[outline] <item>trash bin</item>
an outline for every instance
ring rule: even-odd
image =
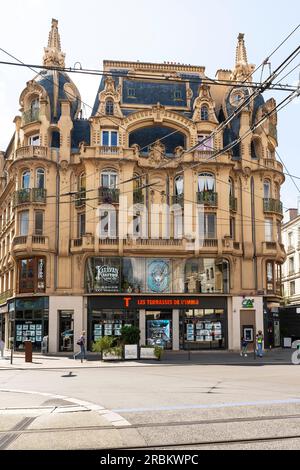
[[[32,362],[32,342],[30,340],[26,340],[24,341],[25,351],[25,362]]]

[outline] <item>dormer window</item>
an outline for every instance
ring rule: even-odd
[[[31,116],[31,120],[34,121],[38,120],[39,116],[39,100],[40,99],[36,98],[32,100],[30,106]]]
[[[201,120],[206,121],[210,120],[209,119],[209,114],[208,107],[205,105],[204,104],[201,108]]]
[[[136,95],[135,89],[133,88],[128,88],[128,96],[131,97],[135,97]]]
[[[105,107],[105,114],[108,115],[114,115],[114,103],[111,99],[107,99],[109,100],[106,100]]]
[[[105,146],[114,147],[118,146],[118,132],[116,131],[112,131],[108,130],[106,131],[102,131],[102,146]]]

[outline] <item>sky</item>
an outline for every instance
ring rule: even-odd
[[[112,2],[100,0],[15,0],[10,2],[2,0],[0,4],[1,12],[0,47],[24,62],[34,64],[42,64],[43,50],[47,43],[52,18],[58,19],[62,48],[66,55],[66,66],[73,67],[76,62],[80,62],[83,68],[102,69],[103,60],[108,59],[159,62],[167,61],[206,66],[206,75],[213,78],[218,69],[233,69],[238,32],[245,33],[249,63],[259,65],[300,22],[300,0],[291,0],[286,4],[272,0],[244,2],[237,0],[216,0],[212,2],[201,0],[116,0]],[[19,114],[19,97],[27,82],[35,76],[30,69],[0,65],[0,149],[5,151],[14,131],[13,118]],[[278,114],[278,151],[290,173],[300,177],[300,164],[298,139],[300,128],[300,98],[290,104]],[[79,90],[85,106],[85,115],[89,117],[101,77],[71,75]],[[287,175],[282,191],[283,208],[296,207],[300,201],[300,180],[294,180],[298,185],[299,191]],[[271,67],[273,71],[300,43],[300,29],[271,57]],[[285,72],[299,64],[298,68],[282,82],[298,85],[300,69],[300,54]],[[279,102],[286,96],[286,92],[271,91],[264,94],[265,100],[272,96]],[[0,50],[0,61],[12,60]],[[261,68],[254,79],[260,80]],[[268,77],[265,70],[264,78]]]

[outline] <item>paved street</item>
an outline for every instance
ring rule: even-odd
[[[300,448],[300,380],[297,366],[288,364],[291,350],[269,351],[261,361],[252,357],[243,358],[233,353],[203,353],[191,354],[190,361],[185,353],[166,355],[163,362],[129,363],[102,363],[98,361],[87,361],[83,363],[67,358],[35,356],[33,364],[25,364],[23,356],[15,356],[14,365],[10,366],[9,360],[1,360],[0,383],[0,449],[55,449],[147,447],[156,448],[225,448]]]

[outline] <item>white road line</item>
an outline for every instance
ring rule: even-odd
[[[186,405],[163,406],[159,407],[131,408],[113,409],[112,412],[119,413],[132,413],[164,411],[173,411],[193,409],[210,409],[238,407],[251,406],[273,405],[280,404],[300,404],[300,399],[287,399],[283,400],[269,400],[261,401],[239,402],[220,403],[210,404]]]
[[[98,413],[102,416],[112,425],[116,427],[128,426],[132,425],[130,423],[117,413],[107,409],[97,404],[66,396],[42,392],[14,389],[0,389],[0,392],[27,394],[37,395],[54,399],[61,399],[73,403],[75,406],[46,407],[18,408],[12,407],[0,408],[0,415],[5,414],[21,414],[28,413],[36,415],[54,412],[57,413],[80,411],[93,411]]]

